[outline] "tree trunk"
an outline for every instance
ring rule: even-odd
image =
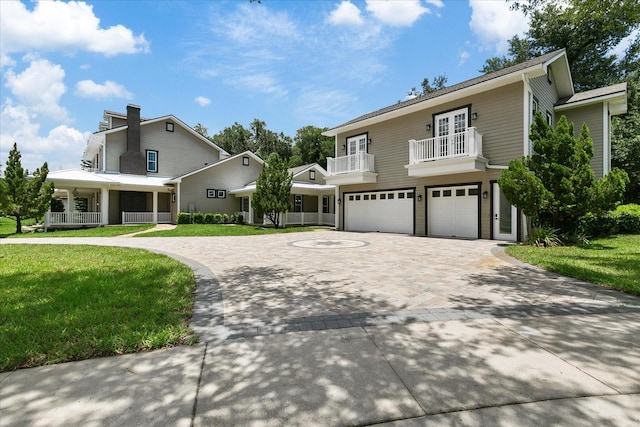
[[[21,218],[20,216],[16,216],[16,232],[17,234],[21,234]]]

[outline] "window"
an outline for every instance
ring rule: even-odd
[[[250,199],[247,197],[243,197],[242,200],[242,211],[244,212],[248,212],[250,209]]]
[[[354,196],[352,195],[350,195],[349,198],[350,201],[353,201],[354,200]]]
[[[553,116],[548,110],[546,114],[547,123],[551,126],[553,126]]]
[[[369,194],[366,194],[362,197],[364,197],[364,200],[369,200]]]
[[[355,198],[356,202],[357,201],[361,200],[361,196],[360,195],[356,195]]]
[[[399,194],[398,192],[398,197],[399,199],[403,199],[405,198],[405,194],[404,192],[400,192]]]
[[[165,125],[165,127],[166,131],[170,132],[174,132],[174,123],[170,122],[166,122]]]
[[[329,196],[323,196],[322,203],[322,209],[323,213],[330,213],[329,198]]]
[[[466,194],[466,190],[464,189],[457,189],[456,192],[456,196],[460,197],[461,196],[465,196]]]
[[[434,190],[432,193],[432,197],[440,197],[441,195],[441,191],[439,190]]]
[[[158,152],[153,150],[146,150],[146,160],[147,166],[146,168],[147,172],[153,172],[157,173],[158,171]]]
[[[387,194],[383,193],[381,194],[380,195],[380,199],[382,200],[386,199],[386,195]]]
[[[475,196],[479,195],[479,191],[478,188],[473,188],[468,190],[468,195],[471,196]]]
[[[539,111],[539,102],[537,98],[535,97],[533,97],[532,104],[532,115],[534,116],[537,111]]]
[[[363,134],[347,138],[347,148],[346,146],[347,151],[346,155],[353,155],[358,154],[361,152],[367,152],[367,148],[368,134]]]
[[[310,172],[309,170],[309,179],[311,180],[315,180],[315,170],[311,170]]]
[[[376,194],[372,194],[371,196],[371,200],[375,200],[377,199],[377,195]]]
[[[217,197],[217,193],[215,189],[207,189],[207,198],[215,198]]]
[[[217,194],[216,195],[217,198],[226,198],[226,190],[216,190]]]
[[[395,197],[394,193],[388,193],[387,198],[390,200],[394,199],[394,195]]]
[[[243,156],[242,161],[242,165],[245,166],[249,166],[249,157],[247,156]]]
[[[294,195],[294,212],[302,212],[303,206],[303,196],[301,195]]]
[[[409,199],[413,199],[414,197],[414,193],[412,192],[407,192],[407,198]]]
[[[451,197],[452,191],[450,190],[443,190],[443,197]]]

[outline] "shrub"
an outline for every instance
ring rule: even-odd
[[[216,224],[220,224],[222,221],[222,215],[219,213],[214,213],[213,216],[213,223]]]
[[[179,212],[177,216],[177,223],[180,224],[191,224],[191,214],[190,214],[186,212]]]
[[[227,213],[223,213],[222,215],[222,219],[221,222],[225,224],[229,223],[229,215]]]
[[[242,214],[236,213],[232,213],[229,219],[230,223],[238,225],[242,225],[244,223],[243,220]]]
[[[618,230],[618,234],[640,234],[640,213],[636,214],[632,213],[622,212],[619,213],[616,211]]]
[[[551,247],[562,246],[562,242],[558,235],[559,229],[548,227],[534,227],[528,237],[527,242],[530,245],[542,247]]]
[[[236,217],[235,224],[239,225],[243,225],[244,223],[244,218],[242,214],[235,214],[237,215]]]
[[[204,223],[207,224],[214,224],[214,214],[212,213],[207,213],[205,214],[204,215]]]
[[[616,208],[615,212],[618,213],[626,213],[634,215],[640,216],[640,205],[636,204],[627,204],[625,205],[621,205]]]
[[[614,211],[604,213],[599,215],[591,213],[584,215],[580,220],[580,232],[592,237],[604,237],[616,234],[640,234],[640,205],[629,204],[620,206]]]
[[[192,215],[193,223],[196,224],[204,224],[204,214],[200,212],[197,212]]]

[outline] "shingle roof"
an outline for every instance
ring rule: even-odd
[[[576,103],[584,101],[591,99],[598,98],[626,91],[627,84],[624,82],[618,84],[595,89],[587,91],[574,94],[573,96],[560,99],[556,104],[556,106],[565,105]]]
[[[425,95],[419,96],[415,98],[400,102],[372,112],[363,115],[330,129],[331,130],[352,124],[393,111],[401,109],[408,106],[413,105],[445,95],[460,90],[488,81],[514,73],[522,71],[528,68],[543,64],[552,58],[565,51],[565,49],[561,49],[543,55],[521,63],[490,73],[459,83]]]

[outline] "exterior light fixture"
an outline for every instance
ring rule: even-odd
[[[475,112],[473,112],[471,118],[472,116],[472,120],[477,120],[478,116],[479,115]]]
[[[422,201],[422,196],[423,195],[419,194],[417,196],[417,201],[420,202]]]
[[[342,201],[339,197],[337,201],[338,205],[340,205]]]
[[[429,122],[425,127],[426,131],[429,131],[427,132],[431,131],[431,125]]]
[[[488,197],[488,191],[484,191],[482,194],[483,199],[487,199]]]

